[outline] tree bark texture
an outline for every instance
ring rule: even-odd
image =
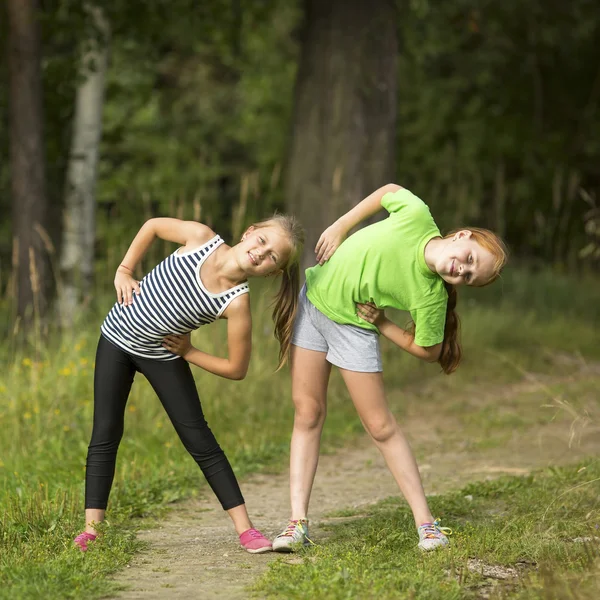
[[[85,49],[81,57],[81,75],[83,79],[77,90],[71,147],[67,171],[60,264],[61,274],[61,284],[59,292],[59,309],[62,324],[72,324],[82,300],[92,287],[94,270],[95,226],[96,201],[95,193],[98,157],[102,128],[102,115],[109,48],[108,42],[109,27],[101,8],[87,4],[89,13],[94,22],[95,36],[85,41]]]
[[[45,157],[43,135],[43,115],[40,36],[37,14],[39,9],[38,0],[7,0],[8,32],[10,153],[10,167],[13,222],[13,289],[15,296],[16,314],[29,322],[34,314],[42,316],[47,306],[48,272],[48,254],[44,244],[47,207],[45,172]]]
[[[393,181],[395,157],[395,130],[397,118],[397,12],[394,0],[305,0],[305,25],[301,59],[296,83],[293,128],[287,166],[286,185],[288,209],[300,218],[307,231],[307,240],[303,263],[305,267],[314,264],[314,248],[320,234],[325,228],[376,188]]]

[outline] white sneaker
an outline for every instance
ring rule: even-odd
[[[284,531],[275,538],[273,542],[273,551],[282,552],[293,552],[299,547],[306,546],[312,543],[308,536],[308,520],[304,519],[299,520],[290,520]]]
[[[436,519],[433,523],[425,523],[418,527],[419,538],[420,540],[418,546],[422,551],[428,551],[448,546],[449,542],[447,536],[452,533],[451,529],[440,526],[440,520]]]

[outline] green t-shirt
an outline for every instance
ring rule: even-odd
[[[307,295],[311,302],[324,314],[337,323],[354,325],[379,332],[375,326],[359,318],[356,313],[355,303],[365,303],[371,300],[380,308],[390,307],[410,312],[415,324],[415,343],[422,347],[432,346],[443,341],[447,300],[447,295],[442,278],[430,270],[425,262],[424,251],[427,241],[441,235],[426,204],[405,188],[383,196],[382,205],[390,214],[388,218],[359,230],[344,241],[329,260],[323,266],[317,265],[306,270]]]

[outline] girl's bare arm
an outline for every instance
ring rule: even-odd
[[[135,269],[150,247],[155,238],[177,243],[189,249],[196,248],[210,239],[214,234],[211,229],[201,223],[170,218],[153,218],[144,223],[130,245],[116,272],[114,283],[117,294],[117,301],[126,305],[132,304],[132,293],[140,293],[139,283],[133,277]]]
[[[168,350],[181,356],[187,361],[211,373],[228,379],[237,380],[244,379],[247,373],[251,354],[251,318],[249,298],[246,294],[235,299],[226,310],[224,314],[227,318],[228,344],[228,358],[218,357],[202,351],[192,346],[188,334],[184,336],[171,335],[165,337],[162,345]]]
[[[423,347],[415,344],[413,334],[400,327],[388,319],[385,315],[383,310],[377,308],[372,304],[368,303],[366,304],[357,304],[357,313],[359,317],[368,322],[375,324],[382,335],[404,350],[416,357],[427,362],[436,362],[439,358],[442,347],[442,343],[437,344],[429,347]]]
[[[382,208],[381,203],[382,198],[388,193],[392,193],[398,191],[402,187],[396,184],[388,184],[373,192],[336,221],[322,233],[315,248],[318,263],[322,264],[331,257],[347,236],[350,230],[366,219],[376,214]]]

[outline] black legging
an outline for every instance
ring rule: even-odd
[[[94,413],[93,430],[87,457],[85,508],[106,509],[114,475],[117,451],[123,434],[125,407],[136,371],[140,372],[147,378],[160,400],[185,447],[199,465],[208,482],[225,510],[244,504],[244,500],[230,464],[215,438],[204,417],[194,380],[188,363],[182,358],[169,361],[161,361],[134,356],[123,351],[101,336],[98,345],[96,357],[94,381]]]

